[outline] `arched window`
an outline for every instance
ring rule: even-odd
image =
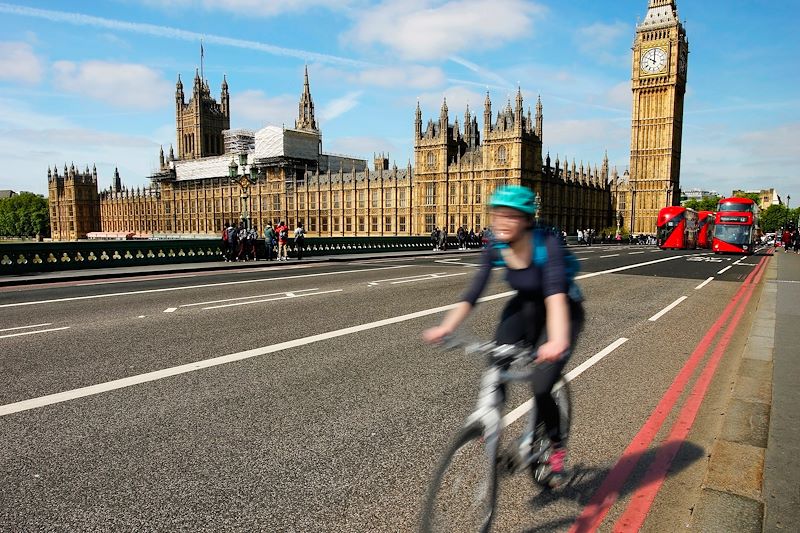
[[[499,146],[497,154],[497,158],[499,163],[503,164],[507,163],[507,150],[505,146]]]
[[[433,152],[428,152],[427,155],[427,161],[426,159],[427,166],[432,167],[435,165],[435,156]]]

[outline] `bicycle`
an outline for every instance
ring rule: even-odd
[[[504,386],[508,383],[531,380],[533,369],[525,371],[512,370],[511,367],[535,363],[536,351],[516,345],[498,345],[492,342],[467,344],[459,342],[468,354],[486,355],[487,366],[483,373],[476,408],[468,417],[439,462],[424,502],[420,532],[452,531],[467,532],[473,531],[488,532],[494,519],[499,472],[515,474],[527,469],[536,483],[548,489],[550,472],[548,462],[551,451],[551,445],[543,424],[537,422],[535,400],[529,412],[525,431],[513,444],[500,452],[500,440],[504,429],[502,413],[505,402]],[[553,388],[553,395],[559,409],[562,439],[567,440],[570,426],[571,404],[568,382],[561,376]],[[449,340],[450,347],[457,343]]]

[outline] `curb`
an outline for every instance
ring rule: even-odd
[[[261,268],[286,264],[298,264],[297,260],[285,262],[261,260],[257,261],[238,263],[230,263],[219,261],[204,263],[199,262],[176,264],[170,268],[154,270],[147,270],[142,269],[134,271],[124,271],[125,267],[120,267],[120,272],[105,270],[101,272],[86,271],[52,277],[47,272],[35,277],[27,275],[18,279],[10,278],[0,278],[0,287],[79,281],[87,281],[111,278],[129,278],[133,277],[198,272],[221,271],[232,271],[236,272],[254,268]],[[300,261],[301,264],[330,263],[389,258],[421,257],[435,254],[445,256],[479,253],[483,248],[478,249],[458,250],[433,252],[429,250],[406,253],[388,253],[363,255],[359,254],[344,254],[332,256],[311,256]]]
[[[724,416],[721,429],[712,447],[700,496],[693,510],[689,531],[726,532],[732,531],[759,533],[763,531],[764,513],[763,481],[772,397],[773,360],[777,287],[768,281],[777,279],[776,261],[770,261],[766,268],[766,276],[746,345],[740,357],[734,385]]]

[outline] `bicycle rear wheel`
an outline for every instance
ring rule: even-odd
[[[427,493],[423,508],[420,531],[424,533],[443,532],[488,532],[492,523],[497,493],[497,445],[488,445],[483,441],[482,428],[478,423],[461,430],[441,459]]]

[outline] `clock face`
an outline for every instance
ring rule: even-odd
[[[653,74],[663,71],[667,64],[667,53],[662,49],[657,47],[645,50],[641,57],[640,66],[642,71]]]

